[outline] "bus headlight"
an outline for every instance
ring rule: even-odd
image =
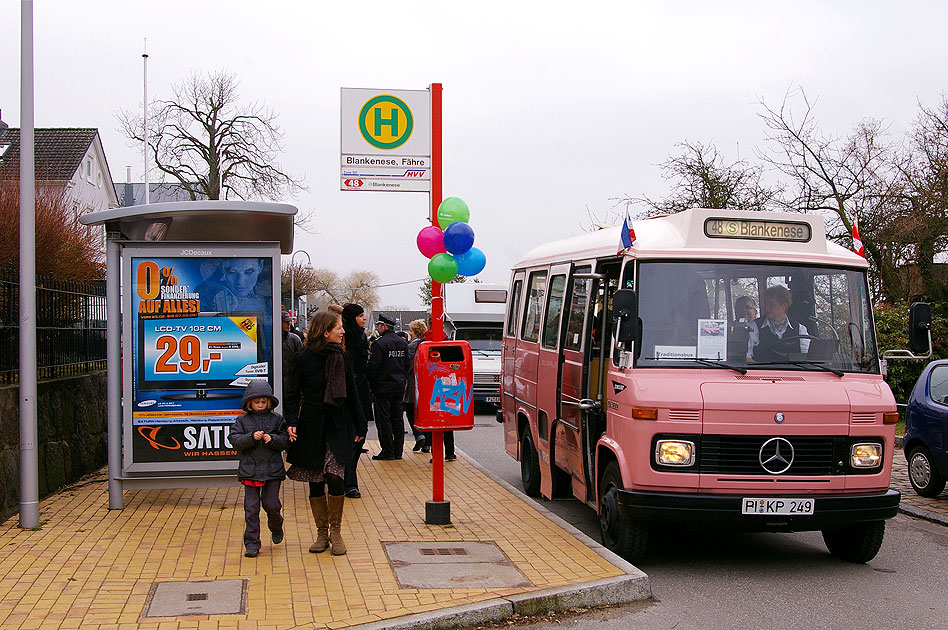
[[[882,446],[878,443],[859,443],[853,445],[851,449],[851,466],[854,468],[874,468],[880,466],[882,462]]]
[[[695,447],[693,442],[680,440],[661,440],[656,443],[655,458],[656,464],[667,466],[680,466],[684,467],[693,465],[695,460]]]

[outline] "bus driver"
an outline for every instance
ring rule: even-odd
[[[765,290],[762,302],[764,316],[753,321],[749,336],[747,357],[748,361],[767,362],[787,359],[786,353],[796,351],[795,343],[788,340],[793,338],[804,337],[798,339],[799,351],[804,354],[809,350],[810,339],[805,337],[809,333],[804,325],[790,320],[786,314],[792,302],[790,290],[782,285],[774,285]],[[782,345],[780,351],[774,350],[786,338],[789,342]]]

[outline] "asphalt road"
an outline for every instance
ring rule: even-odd
[[[597,610],[552,621],[504,627],[528,627],[537,630],[568,627],[591,627],[594,622],[601,630],[636,628],[857,628],[897,622],[909,628],[948,628],[948,527],[900,515],[888,522],[885,541],[879,555],[868,564],[850,564],[829,555],[818,532],[787,534],[743,534],[724,532],[691,532],[670,530],[652,533],[648,555],[638,566],[649,575],[654,599],[650,604]],[[474,430],[456,433],[456,447],[517,489],[521,489],[519,463],[504,452],[502,427],[489,415],[478,415]],[[593,511],[576,500],[540,501],[542,505],[598,541],[598,521]]]

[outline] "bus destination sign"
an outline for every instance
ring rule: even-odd
[[[808,242],[811,238],[811,228],[809,224],[804,222],[740,219],[730,218],[710,218],[705,221],[705,236],[712,238],[734,238],[802,242]]]

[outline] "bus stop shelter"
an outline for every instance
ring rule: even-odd
[[[288,204],[233,201],[194,201],[139,205],[90,213],[79,218],[83,225],[105,227],[107,275],[107,374],[109,509],[123,509],[123,489],[215,486],[234,483],[237,460],[227,438],[228,427],[238,413],[242,390],[251,379],[267,379],[275,392],[281,392],[280,347],[280,255],[292,253],[296,207]]]

